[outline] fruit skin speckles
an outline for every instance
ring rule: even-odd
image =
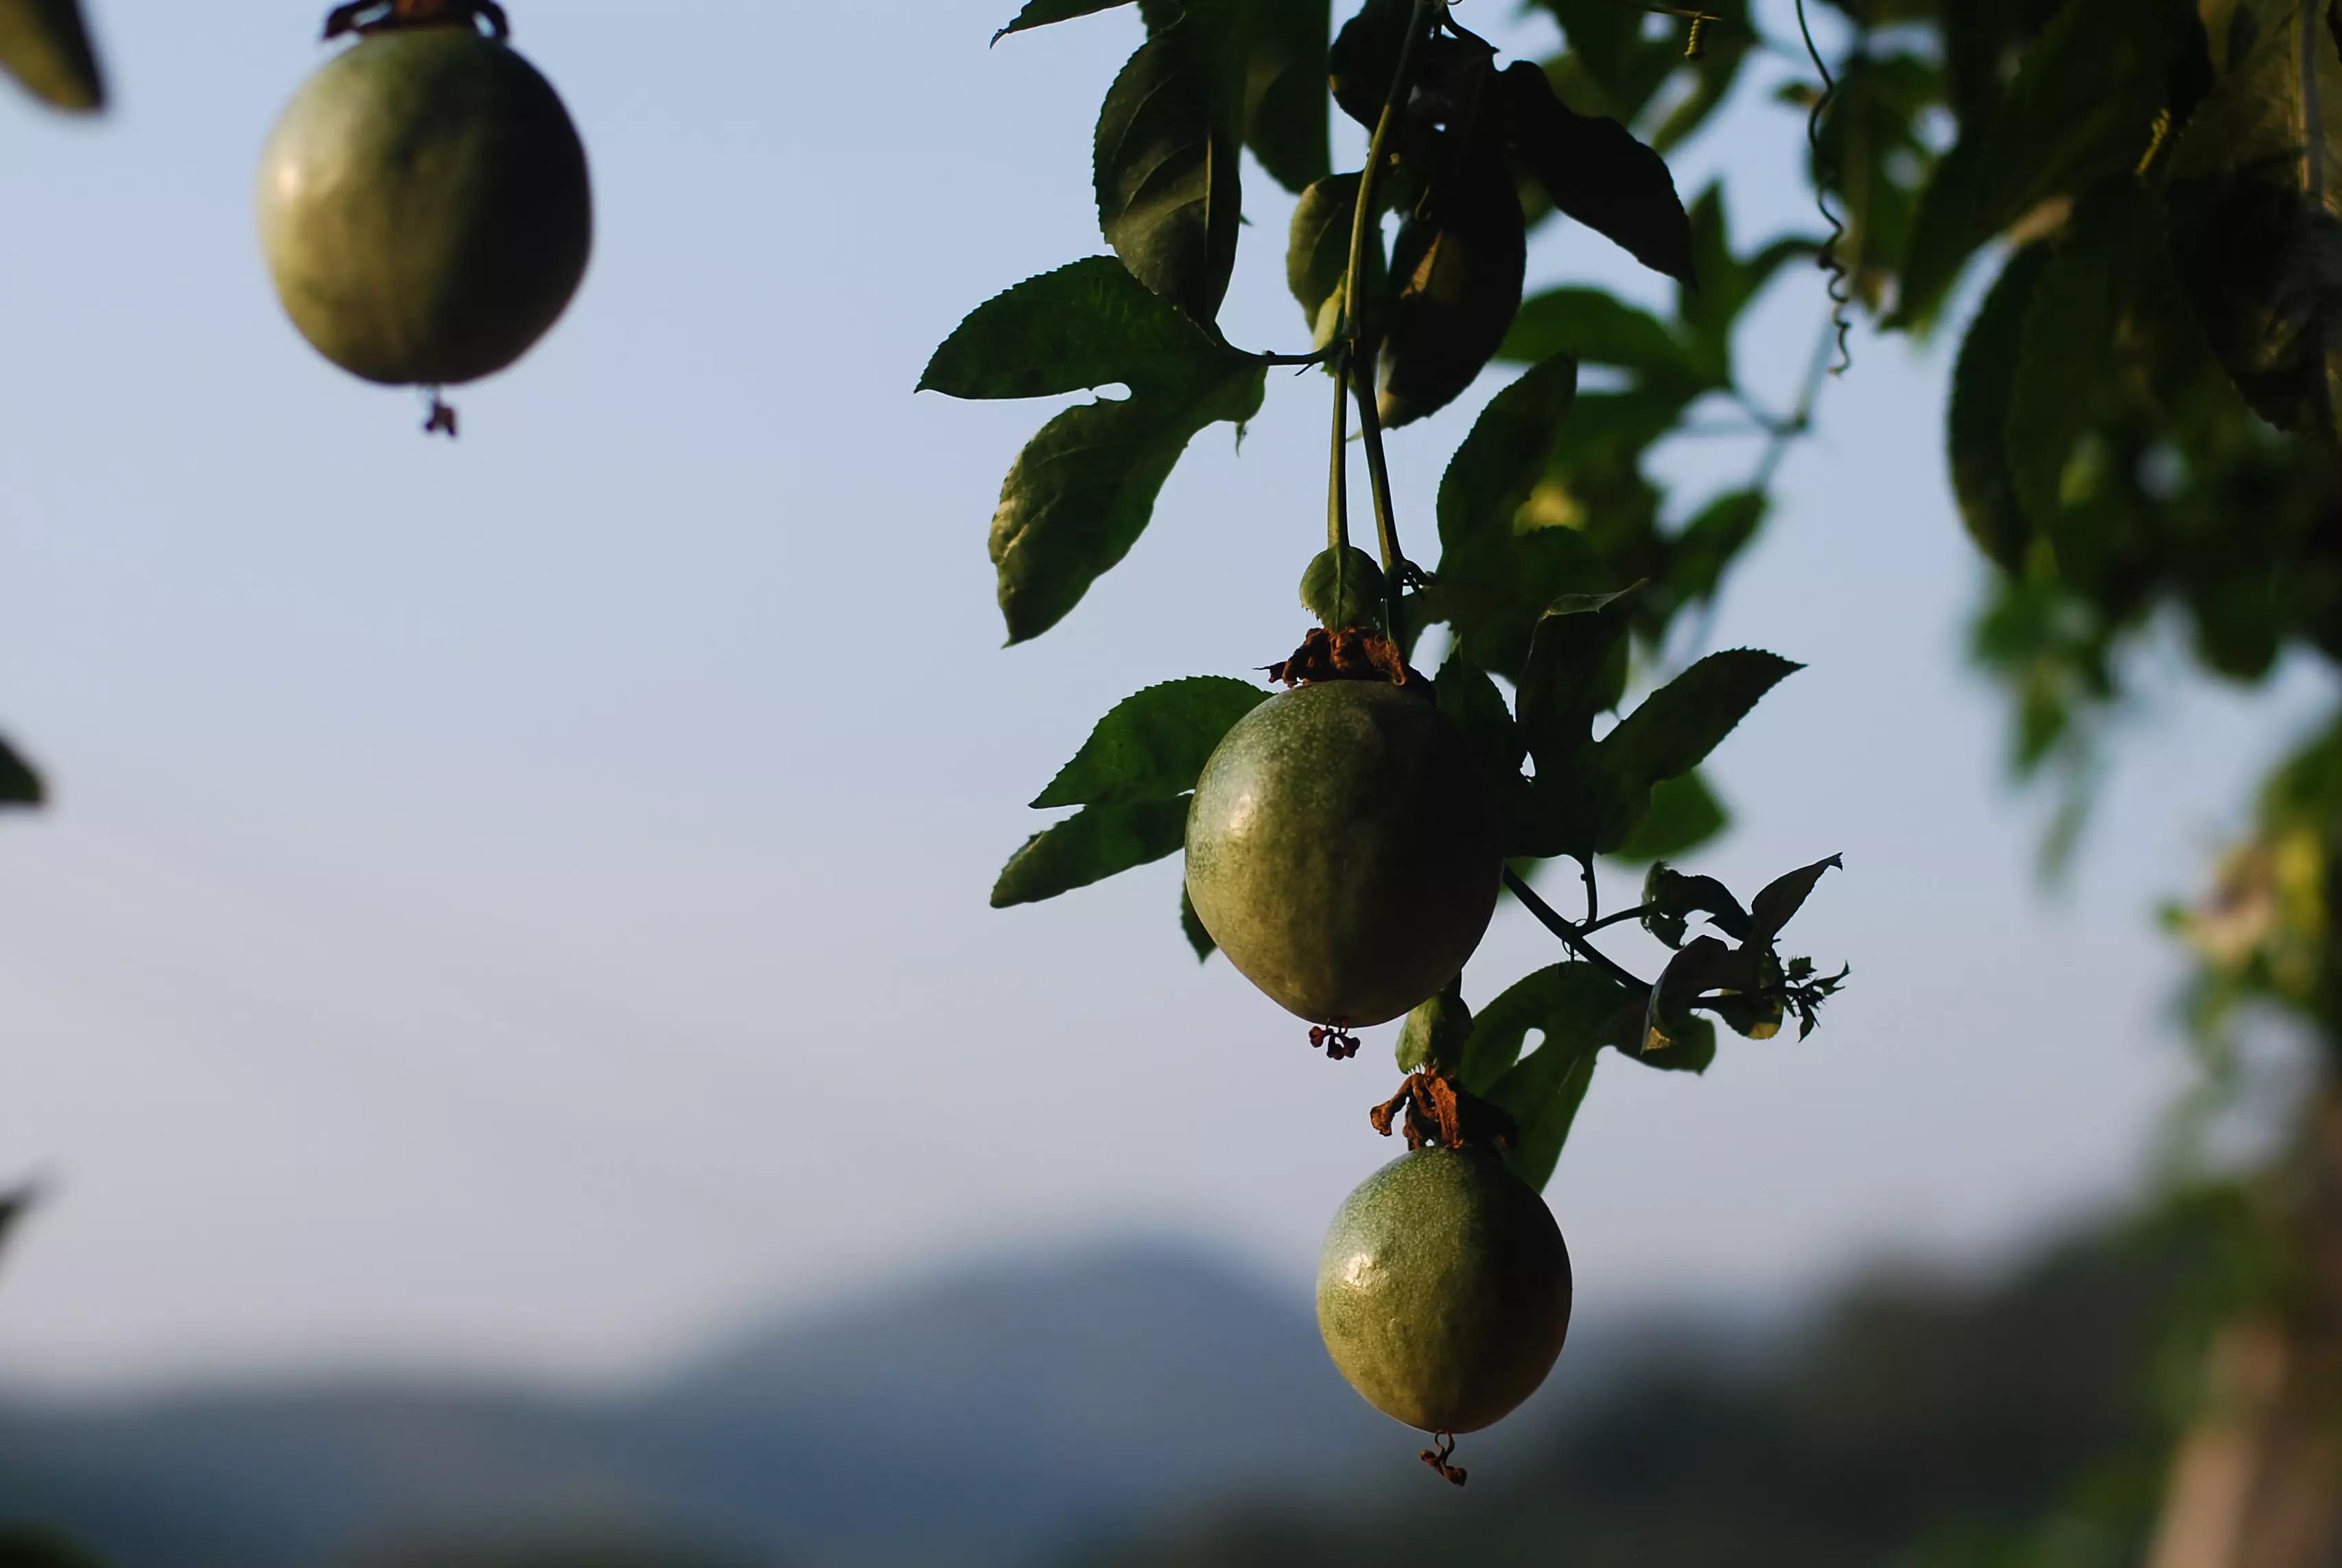
[[[1573,1297],[1571,1269],[1561,1233],[1541,1197],[1515,1176],[1498,1154],[1477,1148],[1427,1148],[1401,1157],[1373,1175],[1346,1199],[1330,1227],[1321,1262],[1317,1303],[1321,1333],[1336,1364],[1359,1393],[1385,1413],[1426,1432],[1459,1433],[1481,1430],[1503,1419],[1543,1384],[1566,1341]]]
[[[1463,734],[1422,694],[1382,681],[1337,680],[1278,694],[1239,721],[1209,759],[1199,780],[1186,835],[1187,887],[1199,920],[1237,969],[1286,1009],[1313,1023],[1360,1029],[1401,1016],[1453,979],[1479,944],[1495,909],[1503,867],[1497,818],[1486,780]]]
[[[593,207],[586,157],[574,125],[552,86],[520,55],[469,27],[449,25],[370,35],[327,63],[301,88],[273,133],[261,164],[257,201],[263,245],[281,302],[305,337],[335,364],[371,382],[437,387],[470,382],[511,365],[560,318],[584,277],[592,247]]]

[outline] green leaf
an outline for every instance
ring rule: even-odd
[[[1730,814],[1697,771],[1656,784],[1651,793],[1649,809],[1623,843],[1610,852],[1614,858],[1630,863],[1652,863],[1684,854],[1714,840],[1730,825]]]
[[[1774,685],[1802,666],[1766,652],[1742,649],[1708,655],[1653,695],[1602,739],[1599,749],[1608,768],[1628,789],[1644,791],[1662,780],[1678,776],[1696,769]]]
[[[2033,245],[2017,253],[1988,293],[1963,343],[1956,369],[1947,420],[1950,474],[1967,532],[1988,558],[2009,571],[2020,565],[2029,534],[2010,461],[2008,440],[2012,402],[2020,372],[2026,327],[2034,294],[2051,256],[2049,247]]]
[[[1205,676],[1177,680],[1151,686],[1117,704],[1096,725],[1088,739],[1032,805],[1038,810],[1086,804],[1135,804],[1171,799],[1192,792],[1210,754],[1235,724],[1271,695],[1250,683],[1230,677]]]
[[[1312,559],[1303,576],[1300,592],[1301,604],[1329,630],[1379,624],[1386,587],[1386,578],[1375,558],[1354,545],[1323,551]]]
[[[1560,101],[1544,70],[1526,61],[1516,63],[1500,74],[1497,97],[1507,132],[1523,164],[1544,187],[1558,211],[1618,244],[1645,266],[1687,284],[1695,277],[1687,217],[1664,160],[1616,121],[1576,114]]]
[[[1096,256],[1071,264],[1017,285],[972,311],[930,359],[917,387],[970,400],[1054,395],[1119,383],[1141,391],[1186,385],[1233,373],[1243,365],[1243,357],[1203,331],[1143,285],[1115,257]]]
[[[1393,246],[1390,268],[1395,288],[1385,323],[1380,411],[1384,425],[1394,429],[1435,413],[1467,390],[1503,344],[1521,303],[1526,265],[1526,225],[1516,189],[1497,146],[1486,139],[1461,149],[1454,166],[1435,182],[1422,210],[1401,226]]]
[[[1498,356],[1509,362],[1533,362],[1565,355],[1581,363],[1621,367],[1649,380],[1702,387],[1711,384],[1709,375],[1691,349],[1657,318],[1601,290],[1567,286],[1541,293],[1524,302]]]
[[[1338,32],[1330,49],[1328,63],[1332,95],[1344,112],[1370,132],[1375,128],[1390,93],[1413,11],[1413,0],[1366,0],[1363,6]]]
[[[1250,364],[1221,379],[1176,391],[1136,393],[1126,400],[1096,402],[1068,410],[1050,422],[1023,451],[1007,478],[992,524],[990,554],[998,574],[999,601],[1013,644],[1041,634],[1070,613],[1094,580],[1122,559],[1146,527],[1163,484],[1195,434],[1216,421],[1243,422],[1257,412],[1264,395],[1266,369]]]
[[[0,0],[0,65],[35,95],[55,108],[77,113],[96,112],[105,105],[105,86],[78,0]]]
[[[1746,490],[1728,493],[1715,499],[1696,516],[1671,544],[1666,582],[1677,604],[1694,604],[1713,599],[1725,574],[1760,529],[1770,507],[1770,497],[1762,491]]]
[[[2257,413],[2280,428],[2342,441],[2342,52],[2324,6],[2295,0],[2237,0],[2226,30],[2228,70],[2184,132],[2172,155],[2167,197],[2171,251],[2183,287],[2216,355]]]
[[[1750,937],[1752,918],[1726,886],[1712,877],[1686,875],[1661,863],[1654,865],[1646,881],[1642,900],[1646,911],[1641,921],[1646,930],[1671,948],[1682,949],[1691,919],[1704,916],[1719,930],[1735,938],[1745,940]]]
[[[1639,587],[1611,594],[1567,596],[1548,608],[1537,622],[1519,687],[1518,711],[1521,734],[1542,774],[1561,773],[1589,743],[1594,715],[1616,704],[1624,681],[1626,639]]]
[[[1250,21],[1246,78],[1246,142],[1268,174],[1289,191],[1300,192],[1326,175],[1330,167],[1327,98],[1331,0],[1246,0]]]
[[[1494,681],[1458,651],[1451,653],[1434,683],[1436,704],[1470,742],[1493,776],[1517,775],[1526,754],[1518,728]]]
[[[1749,942],[1769,944],[1803,906],[1823,875],[1831,869],[1844,869],[1843,855],[1835,855],[1782,876],[1762,890],[1751,903]]]
[[[1183,934],[1200,964],[1206,962],[1216,949],[1216,941],[1204,926],[1183,882],[1181,893],[1181,924]]]
[[[1649,996],[1645,1020],[1643,1044],[1636,1059],[1665,1069],[1703,1073],[1713,1062],[1715,1051],[1714,1028],[1690,1011],[1702,994],[1721,989],[1755,990],[1758,983],[1754,955],[1748,949],[1736,951],[1716,937],[1702,936],[1694,939],[1671,958]]]
[[[1240,227],[1240,104],[1206,28],[1191,15],[1148,41],[1131,57],[1106,96],[1096,134],[1095,183],[1104,235],[1135,276],[1202,325],[1214,322],[1233,273]]]
[[[1541,1190],[1550,1180],[1587,1092],[1598,1058],[1598,1049],[1571,1050],[1551,1040],[1501,1079],[1489,1098],[1513,1116],[1517,1131],[1516,1142],[1504,1155],[1514,1174],[1534,1189]]]
[[[1331,342],[1341,323],[1344,302],[1342,295],[1360,175],[1355,173],[1329,176],[1314,183],[1303,195],[1291,221],[1287,259],[1287,284],[1313,332],[1313,347],[1322,348]],[[1369,291],[1378,296],[1386,280],[1386,260],[1378,235],[1370,235],[1365,251]]]
[[[1591,1051],[1605,1044],[1630,1046],[1639,1044],[1643,1001],[1590,963],[1564,962],[1532,973],[1479,1010],[1464,1052],[1459,1081],[1466,1091],[1489,1098],[1519,1060],[1529,1033],[1542,1033],[1547,1051],[1557,1046],[1566,1054]]]
[[[2033,529],[2053,531],[2064,505],[2067,472],[2077,444],[2096,427],[2095,408],[2108,351],[2121,316],[2127,227],[2117,209],[2142,197],[2117,185],[2097,195],[2084,207],[2041,271],[2027,304],[2016,377],[2010,390],[2004,432],[2010,479],[2018,504]]]
[[[1820,248],[1812,239],[1794,235],[1775,241],[1744,258],[1732,250],[1728,214],[1721,184],[1714,184],[1702,192],[1689,213],[1690,245],[1697,285],[1678,291],[1678,315],[1711,385],[1731,386],[1734,383],[1732,344],[1742,315],[1787,264],[1814,257]]]
[[[991,894],[991,906],[996,909],[1046,900],[1171,854],[1184,847],[1188,798],[1091,806],[1031,838],[1006,864]]]
[[[996,44],[1002,37],[1127,5],[1132,0],[1030,0],[1012,21],[996,32],[991,42]]]
[[[45,791],[42,781],[34,768],[4,741],[0,741],[0,806],[38,806],[45,803]]]

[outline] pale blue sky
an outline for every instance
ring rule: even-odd
[[[348,381],[315,358],[277,315],[251,236],[249,179],[273,115],[318,55],[313,0],[209,7],[99,0],[122,112],[83,128],[0,98],[0,719],[53,773],[56,810],[0,829],[0,1170],[45,1165],[66,1182],[0,1291],[0,1379],[88,1384],[339,1357],[621,1374],[762,1305],[814,1300],[940,1258],[1147,1225],[1194,1231],[1238,1250],[1300,1299],[1333,1205],[1389,1151],[1363,1124],[1391,1076],[1384,1037],[1336,1069],[1221,963],[1198,971],[1177,937],[1172,864],[1035,910],[985,908],[996,867],[1036,824],[1025,803],[1116,698],[1160,678],[1263,665],[1304,629],[1291,588],[1320,528],[1321,380],[1277,380],[1240,457],[1220,429],[1198,444],[1133,557],[1037,645],[1002,652],[983,542],[1000,474],[1047,408],[912,396],[924,357],[966,308],[1019,278],[1100,249],[1087,195],[1088,127],[1136,25],[1120,13],[985,48],[1008,2],[875,0],[848,6],[515,0],[518,42],[565,94],[593,154],[601,226],[594,270],[568,320],[515,373],[463,394],[464,443],[425,443],[416,402]],[[1848,855],[1799,931],[1857,977],[1814,1041],[1733,1045],[1705,1083],[1606,1064],[1554,1188],[1590,1313],[1675,1294],[1769,1302],[1877,1248],[1983,1257],[2137,1179],[2145,1135],[2182,1075],[2161,1012],[2174,965],[2149,926],[2318,682],[2255,703],[2175,696],[2139,728],[2071,894],[2045,904],[2029,878],[2036,812],[1998,792],[1999,710],[1957,658],[1978,571],[1949,508],[1938,444],[1945,359],[1865,340],[1713,634],[1809,662],[1719,756],[1743,829],[1701,865],[1747,883],[1834,850]],[[1801,224],[1797,124],[1756,95],[1677,168],[1685,191],[1728,165],[1744,235]],[[1303,336],[1280,283],[1285,198],[1257,178],[1230,331],[1261,347]],[[1745,351],[1777,386],[1794,381],[1821,303],[1817,276],[1783,284]],[[1396,438],[1400,503],[1417,539],[1463,412]],[[1476,998],[1554,954],[1541,932],[1509,910],[1471,974]],[[1548,233],[1536,275],[1626,277],[1595,240]],[[1674,457],[1696,480],[1745,471],[1736,444]]]

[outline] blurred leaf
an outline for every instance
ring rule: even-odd
[[[1685,875],[1662,863],[1654,865],[1646,878],[1642,897],[1647,911],[1641,921],[1645,928],[1672,949],[1683,948],[1691,919],[1703,916],[1728,936],[1745,940],[1750,935],[1751,917],[1725,885],[1712,877]]]
[[[2034,245],[2017,253],[1988,293],[1963,344],[1954,377],[1948,418],[1949,466],[1954,489],[1970,535],[1987,557],[2006,569],[2017,569],[2029,534],[2010,461],[2008,439],[2012,401],[2022,365],[2023,344],[2033,295],[2050,258],[2049,247]]]
[[[1617,121],[1576,114],[1558,99],[1545,72],[1529,62],[1516,62],[1500,74],[1500,98],[1507,131],[1524,165],[1545,189],[1558,211],[1616,243],[1646,266],[1687,284],[1695,276],[1688,221],[1663,157],[1640,143]]]
[[[1770,507],[1770,495],[1759,490],[1731,491],[1715,499],[1686,526],[1670,551],[1666,584],[1677,604],[1693,604],[1714,598],[1724,574],[1759,531]]]
[[[1127,5],[1131,0],[1030,0],[1011,21],[993,35],[994,44],[1007,35]]]
[[[1708,655],[1648,699],[1600,741],[1604,761],[1627,788],[1645,791],[1658,782],[1696,769],[1769,690],[1801,666],[1768,653],[1742,649]]]
[[[0,65],[35,95],[55,108],[81,114],[103,109],[106,95],[103,75],[78,0],[0,0]]]
[[[1770,944],[1802,907],[1823,875],[1830,869],[1844,869],[1843,855],[1834,855],[1775,880],[1757,894],[1750,905],[1751,928],[1746,939],[1756,944]]]
[[[2321,7],[2297,0],[2238,0],[2232,14],[2228,72],[2189,124],[2173,154],[2167,195],[2172,253],[2183,288],[2217,355],[2258,414],[2281,428],[2337,441],[2342,433],[2342,219],[2334,210],[2342,195],[2342,49]]]
[[[1423,210],[1403,224],[1394,243],[1390,269],[1393,291],[1384,328],[1380,417],[1387,427],[1396,428],[1436,412],[1468,389],[1502,345],[1521,303],[1526,261],[1526,225],[1514,182],[1492,142],[1461,148],[1454,166],[1434,184]]]
[[[1005,866],[991,894],[991,906],[996,909],[1046,900],[1171,854],[1184,847],[1188,799],[1184,796],[1174,800],[1090,806],[1028,840]]]
[[[1470,1038],[1465,1046],[1459,1081],[1468,1092],[1490,1098],[1518,1061],[1530,1031],[1543,1034],[1547,1050],[1558,1046],[1566,1055],[1607,1044],[1631,1046],[1638,1042],[1643,1001],[1591,964],[1566,962],[1542,968],[1521,980],[1476,1012]],[[1520,1111],[1508,1105],[1519,1121]]]
[[[1197,20],[1189,16],[1150,39],[1131,57],[1106,96],[1096,134],[1095,179],[1102,231],[1132,274],[1200,325],[1213,323],[1232,275],[1239,235],[1241,106],[1214,47],[1216,41]]]
[[[1546,291],[1525,301],[1501,348],[1499,357],[1511,362],[1534,362],[1565,355],[1582,364],[1618,366],[1658,382],[1701,387],[1710,385],[1708,371],[1669,327],[1647,313],[1625,303],[1605,290],[1566,286]]]
[[[1193,791],[1206,761],[1231,728],[1271,694],[1256,685],[1231,677],[1206,676],[1172,681],[1149,687],[1118,704],[1099,722],[1084,745],[1033,804],[1036,810],[1086,804],[1134,804],[1171,799]]]
[[[1206,334],[1143,285],[1115,257],[1100,256],[1079,261],[1017,285],[973,311],[933,355],[917,387],[960,398],[986,399],[1052,395],[1116,384],[1145,390],[1193,383],[1239,370],[1244,357]]]
[[[1337,549],[1330,548],[1313,557],[1303,577],[1300,593],[1301,603],[1330,630],[1378,624],[1386,587],[1385,576],[1374,557],[1352,545]]]
[[[1721,184],[1711,184],[1696,201],[1689,214],[1689,249],[1697,284],[1678,290],[1678,312],[1709,385],[1734,385],[1732,337],[1744,312],[1787,263],[1816,257],[1820,247],[1812,240],[1799,235],[1775,240],[1744,259],[1733,252],[1727,211]]]
[[[1244,0],[1251,22],[1247,33],[1246,141],[1266,172],[1289,191],[1299,192],[1328,174],[1330,160],[1326,100],[1331,0]]]
[[[1342,320],[1342,288],[1346,273],[1359,176],[1355,173],[1330,176],[1314,183],[1303,195],[1293,215],[1287,256],[1287,283],[1313,332],[1313,348],[1321,348],[1331,342]],[[1369,235],[1366,255],[1369,288],[1379,292],[1387,275],[1379,235]]]
[[[1614,858],[1629,863],[1650,863],[1685,854],[1714,840],[1729,826],[1729,814],[1697,771],[1655,785],[1647,812],[1623,844],[1611,853]]]
[[[2067,472],[2078,442],[2096,426],[2095,400],[2121,314],[2125,248],[2129,237],[2118,209],[2138,196],[2118,185],[2101,193],[2080,211],[2040,272],[2027,308],[2016,377],[2009,394],[2005,432],[2011,482],[2024,515],[2037,530],[2053,531],[2063,510]]]
[[[992,525],[991,557],[998,571],[1000,604],[1013,644],[1048,630],[1072,610],[1095,579],[1121,560],[1146,526],[1161,487],[1194,434],[1216,421],[1244,422],[1258,411],[1264,394],[1266,370],[1253,364],[1216,380],[1173,390],[1137,392],[1126,400],[1096,402],[1068,410],[1050,422],[1022,452],[1006,482]]]
[[[1204,926],[1193,905],[1183,881],[1181,892],[1181,924],[1183,934],[1200,963],[1206,962],[1216,949],[1216,942]]]
[[[1512,1116],[1518,1133],[1515,1145],[1506,1153],[1506,1162],[1516,1175],[1536,1191],[1548,1183],[1587,1093],[1599,1054],[1597,1046],[1573,1048],[1548,1035],[1547,1043],[1506,1074],[1488,1097]]]
[[[45,790],[43,783],[35,770],[4,741],[0,739],[0,807],[37,806],[45,803]]]

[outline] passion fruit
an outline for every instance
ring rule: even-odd
[[[105,94],[103,78],[77,0],[0,0],[0,65],[33,94],[55,108],[80,113],[93,112],[104,106]]]
[[[317,71],[293,99],[268,142],[257,183],[263,244],[280,299],[297,328],[328,359],[370,382],[436,387],[473,381],[515,363],[561,316],[583,279],[592,245],[592,202],[586,153],[561,99],[542,75],[509,46],[463,22],[384,31],[365,36]]]
[[[1329,1231],[1321,1261],[1316,1305],[1322,1336],[1338,1369],[1358,1393],[1383,1413],[1425,1432],[1459,1433],[1483,1429],[1506,1417],[1542,1384],[1564,1347],[1574,1296],[1569,1260],[1559,1229],[1542,1198],[1511,1172],[1499,1154],[1484,1149],[1434,1147],[1408,1154],[1377,1172],[1346,1199]]]
[[[1188,892],[1199,920],[1238,971],[1286,1009],[1313,1023],[1357,1029],[1401,1016],[1453,980],[1477,946],[1494,912],[1503,868],[1496,815],[1481,766],[1462,733],[1416,689],[1377,680],[1341,680],[1304,686],[1260,704],[1231,729],[1204,767],[1188,816],[1186,863]]]

